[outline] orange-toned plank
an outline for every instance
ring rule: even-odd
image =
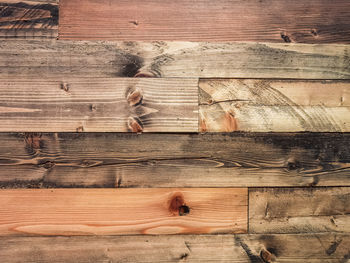
[[[44,189],[0,190],[0,235],[105,235],[138,234],[219,233],[243,233],[247,231],[247,199],[248,193],[246,188],[193,188],[181,189],[170,188],[166,189]]]

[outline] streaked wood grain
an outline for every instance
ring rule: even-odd
[[[204,134],[155,134],[145,133],[140,135],[123,133],[72,133],[36,134],[0,133],[0,187],[8,188],[49,187],[106,187],[110,188],[121,187],[209,187],[266,186],[350,186],[349,170],[350,154],[350,134],[324,133],[295,134],[291,133],[281,134],[262,133]]]
[[[114,78],[85,78],[27,79],[5,79],[0,82],[0,131],[36,132],[40,131],[49,132],[129,132],[198,132],[198,79],[166,79],[136,78],[132,79]]]
[[[305,1],[301,0],[289,1],[271,0],[267,1],[251,0],[218,0],[214,2],[209,0],[186,0],[168,1],[150,0],[146,1],[138,0],[85,0],[83,4],[80,0],[60,0],[60,39],[78,39],[143,40],[151,41],[158,40],[217,41],[291,42],[312,43],[350,43],[350,20],[349,16],[350,2],[345,0],[315,0]]]
[[[298,132],[302,131],[317,132],[350,132],[350,81],[327,81],[283,80],[221,79],[202,79],[199,84],[200,90],[200,131],[205,132],[229,132],[236,131],[269,132]]]
[[[112,42],[64,41],[18,41],[9,40],[0,43],[0,78],[14,77],[18,78],[77,77],[130,77],[139,76],[200,78],[274,78],[317,79],[350,79],[350,47],[346,45],[321,45],[248,43],[216,43],[194,42]]]
[[[282,188],[250,189],[249,196],[249,229],[250,233],[290,233],[333,232],[350,232],[350,188],[341,187],[335,188]]]

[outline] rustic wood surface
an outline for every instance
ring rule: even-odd
[[[43,39],[52,38],[56,39],[58,36],[58,1],[54,0],[27,0],[23,1],[13,0],[0,0],[0,39],[16,38],[25,39],[29,39],[38,38]]]
[[[191,233],[195,234],[212,233],[245,233],[247,229],[247,202],[248,192],[246,188],[194,188],[180,189],[173,188],[169,189],[14,189],[4,189],[0,191],[0,235],[106,235],[139,234],[168,234]]]
[[[198,132],[198,79],[172,79],[110,78],[104,79],[84,78],[69,79],[65,78],[60,81],[53,79],[36,79],[24,80],[7,79],[0,82],[0,132],[12,131],[27,132],[39,131],[54,132],[92,132],[194,132]]]
[[[75,237],[0,237],[0,249],[1,259],[3,263],[14,262],[65,262],[83,263],[108,262],[238,262],[264,263],[269,262],[287,262],[291,263],[300,262],[322,263],[327,262],[333,263],[346,262],[350,259],[349,249],[350,245],[350,238],[348,234],[331,233],[327,234],[305,234],[295,235],[291,234],[277,235],[192,235],[148,236],[117,236],[93,237],[89,236]]]
[[[350,81],[315,81],[293,80],[263,80],[241,79],[203,79],[199,81],[200,95],[199,101],[200,107],[200,131],[205,132],[223,132],[242,131],[265,132],[298,132],[302,131],[321,132],[350,132]]]
[[[156,77],[211,78],[274,78],[317,79],[350,79],[350,47],[346,45],[318,45],[259,43],[212,43],[190,42],[112,42],[60,41],[51,40],[43,41],[22,41],[8,40],[0,43],[0,75],[2,79],[12,76],[18,79],[27,77],[36,78],[53,77],[57,78],[68,77],[139,77],[152,76]]]
[[[349,170],[350,166],[350,134],[319,134],[315,133],[303,134],[266,134],[262,133],[204,134],[157,134],[97,133],[50,133],[38,134],[0,133],[0,187],[6,188],[70,187],[219,187],[252,186],[350,186]]]
[[[249,229],[250,233],[296,233],[329,232],[350,232],[350,188],[342,187],[336,188],[316,188],[300,189],[296,188],[250,189],[249,196]]]
[[[348,0],[315,0],[305,1],[301,0],[289,1],[271,0],[267,1],[257,0],[218,0],[214,1],[206,0],[197,1],[193,0],[162,1],[156,0],[145,1],[139,0],[102,0],[98,1],[92,0],[87,0],[83,3],[79,0],[60,0],[60,22],[59,35],[61,39],[77,39],[144,40],[148,41],[159,40],[212,41],[243,41],[276,42],[329,43],[350,43],[350,20],[349,16],[350,4]]]

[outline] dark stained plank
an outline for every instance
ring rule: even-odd
[[[38,38],[43,39],[52,38],[56,39],[58,36],[58,0],[27,0],[23,1],[15,0],[0,0],[0,39],[18,38],[23,39],[36,39]]]
[[[200,125],[200,132],[219,132],[246,131],[259,132],[298,132],[302,131],[317,132],[350,132],[350,83],[346,81],[279,80],[239,79],[201,79],[199,83]]]
[[[150,0],[146,1],[138,0],[85,0],[83,4],[80,0],[60,0],[60,17],[59,38],[64,39],[75,39],[87,40],[91,39],[118,40],[141,40],[145,41],[162,40],[209,41],[238,41],[320,43],[350,43],[350,3],[346,0],[312,0],[308,1],[300,0],[290,1],[282,0],[218,0],[214,1],[206,0],[184,0],[170,1]]]
[[[248,188],[185,188],[179,189],[173,188],[153,189],[4,189],[0,190],[0,236],[33,235],[114,235],[137,234],[178,234],[185,233],[189,234],[218,233],[247,233]]]
[[[29,79],[6,79],[0,82],[0,132],[16,131],[24,132],[102,132],[198,132],[198,79],[125,78],[86,78]]]
[[[336,188],[282,188],[250,189],[249,196],[249,229],[250,233],[290,233],[333,232],[350,232],[350,188],[342,187]]]
[[[211,78],[275,78],[318,79],[350,79],[350,45],[304,45],[300,44],[290,45],[286,44],[242,43],[214,43],[192,42],[118,42],[58,41],[51,40],[43,41],[19,41],[9,40],[0,43],[0,79],[12,77],[18,78],[77,77],[140,77],[151,76],[156,77]]]
[[[309,234],[295,235],[291,234],[277,235],[180,235],[158,236],[123,236],[93,237],[89,236],[69,237],[0,237],[0,252],[3,263],[22,262],[34,263],[49,262],[75,263],[100,262],[231,262],[249,262],[256,263],[287,262],[292,263],[299,262],[322,263],[327,262],[332,263],[347,262],[350,258],[349,248],[350,244],[350,234],[328,233],[330,234]]]
[[[196,187],[277,186],[350,186],[350,134],[327,133],[283,134],[260,133],[194,134],[155,134],[145,133],[140,135],[123,133],[78,133],[38,134],[0,133],[0,186],[4,188],[78,187]]]

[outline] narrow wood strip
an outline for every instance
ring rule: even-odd
[[[324,0],[311,0],[306,2],[301,0],[291,1],[272,0],[268,1],[250,0],[218,0],[214,2],[209,0],[188,0],[166,1],[150,0],[146,1],[138,0],[129,1],[125,0],[85,0],[83,5],[80,0],[60,0],[60,39],[69,39],[145,40],[149,41],[158,40],[214,41],[246,41],[269,42],[328,43],[350,43],[350,19],[348,13],[350,6],[349,0],[335,0],[331,2]]]
[[[262,133],[204,134],[164,134],[90,133],[26,134],[8,133],[0,133],[0,187],[8,188],[37,187],[149,187],[206,187],[267,186],[350,186],[349,170],[350,166],[350,134],[320,134],[316,133],[302,134],[266,134]]]
[[[75,237],[0,237],[0,251],[3,263],[12,262],[65,262],[79,263],[94,262],[222,262],[288,262],[292,263],[296,262],[305,263],[303,262],[319,263],[328,262],[332,263],[345,262],[350,258],[349,252],[350,238],[348,234],[331,233],[327,234],[309,234],[295,235],[291,234],[275,235],[202,235],[144,236],[123,236],[93,237],[89,236]]]
[[[350,132],[350,81],[325,81],[271,80],[233,79],[201,79],[199,84],[200,90],[200,131],[205,132],[224,132],[241,131],[264,132],[298,132],[302,131],[319,132]]]
[[[317,79],[350,79],[350,46],[344,45],[307,45],[299,44],[291,45],[285,44],[243,43],[214,43],[192,42],[125,42],[49,41],[17,41],[9,40],[0,43],[0,78],[7,78],[11,76],[18,78],[28,77],[32,78],[61,77],[135,77],[153,77],[214,78],[274,78]]]
[[[56,79],[32,79],[24,80],[6,79],[0,82],[0,132],[10,132],[14,131],[27,132],[72,132],[76,131],[99,132],[198,132],[198,79],[146,79],[136,78],[132,79],[110,78],[105,79],[77,78],[65,78],[60,81]]]
[[[0,38],[7,38],[5,39],[14,38],[36,39],[38,38],[43,39],[52,38],[56,39],[58,36],[58,0],[27,0],[23,1],[13,0],[0,0]]]
[[[281,189],[277,188],[269,189],[250,189],[249,196],[249,229],[251,233],[294,233],[327,232],[350,232],[350,209],[349,205],[350,199],[350,188],[342,187],[337,188],[311,188],[305,189],[287,188]]]
[[[245,233],[247,229],[247,200],[248,194],[246,188],[209,189],[203,188],[179,189],[173,188],[169,189],[50,189],[40,189],[0,190],[0,235],[110,235],[133,234],[167,234],[190,233],[196,234],[205,233]]]

